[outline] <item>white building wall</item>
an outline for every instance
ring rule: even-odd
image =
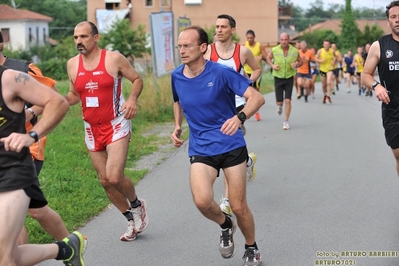
[[[12,50],[28,50],[31,46],[35,46],[37,45],[42,46],[47,43],[49,36],[49,31],[48,22],[41,22],[11,21],[2,21],[0,24],[0,29],[8,28],[10,33],[10,42],[5,45]],[[29,28],[31,29],[31,37],[30,39]],[[45,35],[43,34],[45,30]]]

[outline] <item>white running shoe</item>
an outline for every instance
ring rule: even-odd
[[[132,220],[128,221],[127,229],[126,231],[120,238],[121,241],[132,241],[136,239],[137,235],[137,234],[134,227],[135,227],[134,222],[135,221]]]
[[[249,182],[253,181],[256,176],[256,173],[255,164],[257,160],[257,157],[255,153],[251,152],[248,156],[251,158],[252,162],[252,164],[246,168],[246,174],[247,182]]]
[[[224,197],[222,197],[221,202],[220,207],[223,213],[225,213],[227,215],[232,216],[232,211],[229,203],[229,199]]]
[[[288,121],[284,121],[283,124],[283,130],[288,130],[290,128],[289,125]]]
[[[236,222],[234,218],[233,217],[229,217],[232,223],[232,228],[222,229],[221,230],[219,246],[219,251],[222,257],[226,259],[232,258],[234,256],[235,252],[235,246],[233,238],[233,234],[235,233],[236,229]]]
[[[278,115],[281,115],[282,113],[282,106],[278,106],[276,111]]]
[[[140,199],[141,204],[139,207],[131,209],[134,221],[134,225],[136,233],[139,234],[141,233],[147,228],[148,224],[148,217],[146,212],[147,208],[146,201],[142,199]]]

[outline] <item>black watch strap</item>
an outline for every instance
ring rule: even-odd
[[[32,137],[35,141],[36,143],[39,139],[38,135],[35,131],[31,131],[28,133],[30,137]]]

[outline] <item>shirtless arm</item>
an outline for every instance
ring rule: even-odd
[[[251,75],[250,80],[254,82],[261,76],[262,72],[262,71],[252,52],[247,47],[243,46],[241,46],[240,54],[241,58],[241,62],[244,64],[246,63],[252,70],[253,71]]]
[[[80,99],[79,94],[76,90],[74,86],[74,82],[76,78],[77,66],[78,62],[77,61],[77,57],[74,57],[69,60],[67,64],[67,69],[69,81],[69,91],[65,97],[70,106],[80,103]]]
[[[243,95],[243,97],[247,99],[245,107],[241,111],[244,112],[248,118],[255,114],[259,109],[265,102],[265,100],[262,94],[261,94],[256,90],[252,87],[251,86],[246,89],[246,90]],[[235,134],[242,123],[239,119],[237,115],[236,115],[229,119],[222,125],[221,130],[222,133],[228,135],[233,135]]]
[[[266,58],[266,62],[270,65],[273,70],[277,70],[279,69],[278,65],[273,64],[273,61],[272,61],[274,57],[273,58],[273,54],[271,51],[268,56]]]
[[[322,63],[326,60],[324,59],[322,59],[320,58],[321,54],[321,50],[319,49],[315,57],[315,61],[318,63]]]
[[[31,129],[37,133],[39,138],[43,137],[55,127],[62,119],[65,114],[69,109],[69,105],[63,97],[48,87],[41,84],[26,74],[18,71],[10,70],[6,70],[3,74],[2,78],[3,92],[3,98],[9,109],[15,112],[21,112],[24,107],[25,101],[44,108],[43,111],[42,117],[34,127]],[[27,134],[13,133],[6,137],[1,139],[0,141],[3,142],[6,150],[11,150],[19,152],[24,147],[29,147],[34,143],[34,139]]]
[[[262,60],[266,61],[267,55],[267,53],[265,47],[261,45],[260,48],[261,53],[262,57]]]
[[[122,76],[126,78],[132,82],[132,89],[130,94],[124,105],[121,107],[121,111],[126,113],[124,115],[125,119],[130,119],[135,117],[137,112],[137,100],[142,91],[143,87],[143,82],[141,78],[137,72],[123,55],[117,52],[112,52],[112,62],[116,62],[114,63],[117,64],[119,72]]]
[[[367,57],[361,77],[362,84],[369,88],[372,88],[372,84],[375,82],[374,75],[375,70],[380,60],[380,46],[378,41],[375,41],[371,46]],[[389,104],[390,100],[387,90],[383,85],[380,84],[375,87],[376,98],[377,96],[378,100],[382,101],[387,104]]]
[[[179,102],[177,101],[178,102],[174,102],[173,107],[174,116],[175,126],[173,133],[171,135],[171,139],[175,147],[178,148],[184,143],[184,140],[181,140],[180,138],[182,131],[181,127],[183,119],[183,111],[181,106]]]

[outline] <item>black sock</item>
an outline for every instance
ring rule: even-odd
[[[225,229],[232,228],[233,225],[231,219],[227,216],[225,216],[226,218],[224,223],[220,225],[222,229]]]
[[[54,259],[59,260],[65,260],[71,257],[71,256],[73,252],[71,247],[67,245],[68,244],[62,241],[56,241],[55,244],[57,244],[59,248],[58,254],[56,258]]]
[[[126,212],[122,213],[126,218],[129,222],[130,221],[133,220],[133,216],[131,210],[127,210]]]
[[[132,208],[136,208],[140,206],[141,206],[141,202],[139,201],[137,197],[136,198],[135,200],[130,202],[130,204]]]
[[[258,249],[256,242],[253,243],[255,244],[249,245],[245,244],[245,249],[248,249],[250,247],[255,247],[253,248]]]

